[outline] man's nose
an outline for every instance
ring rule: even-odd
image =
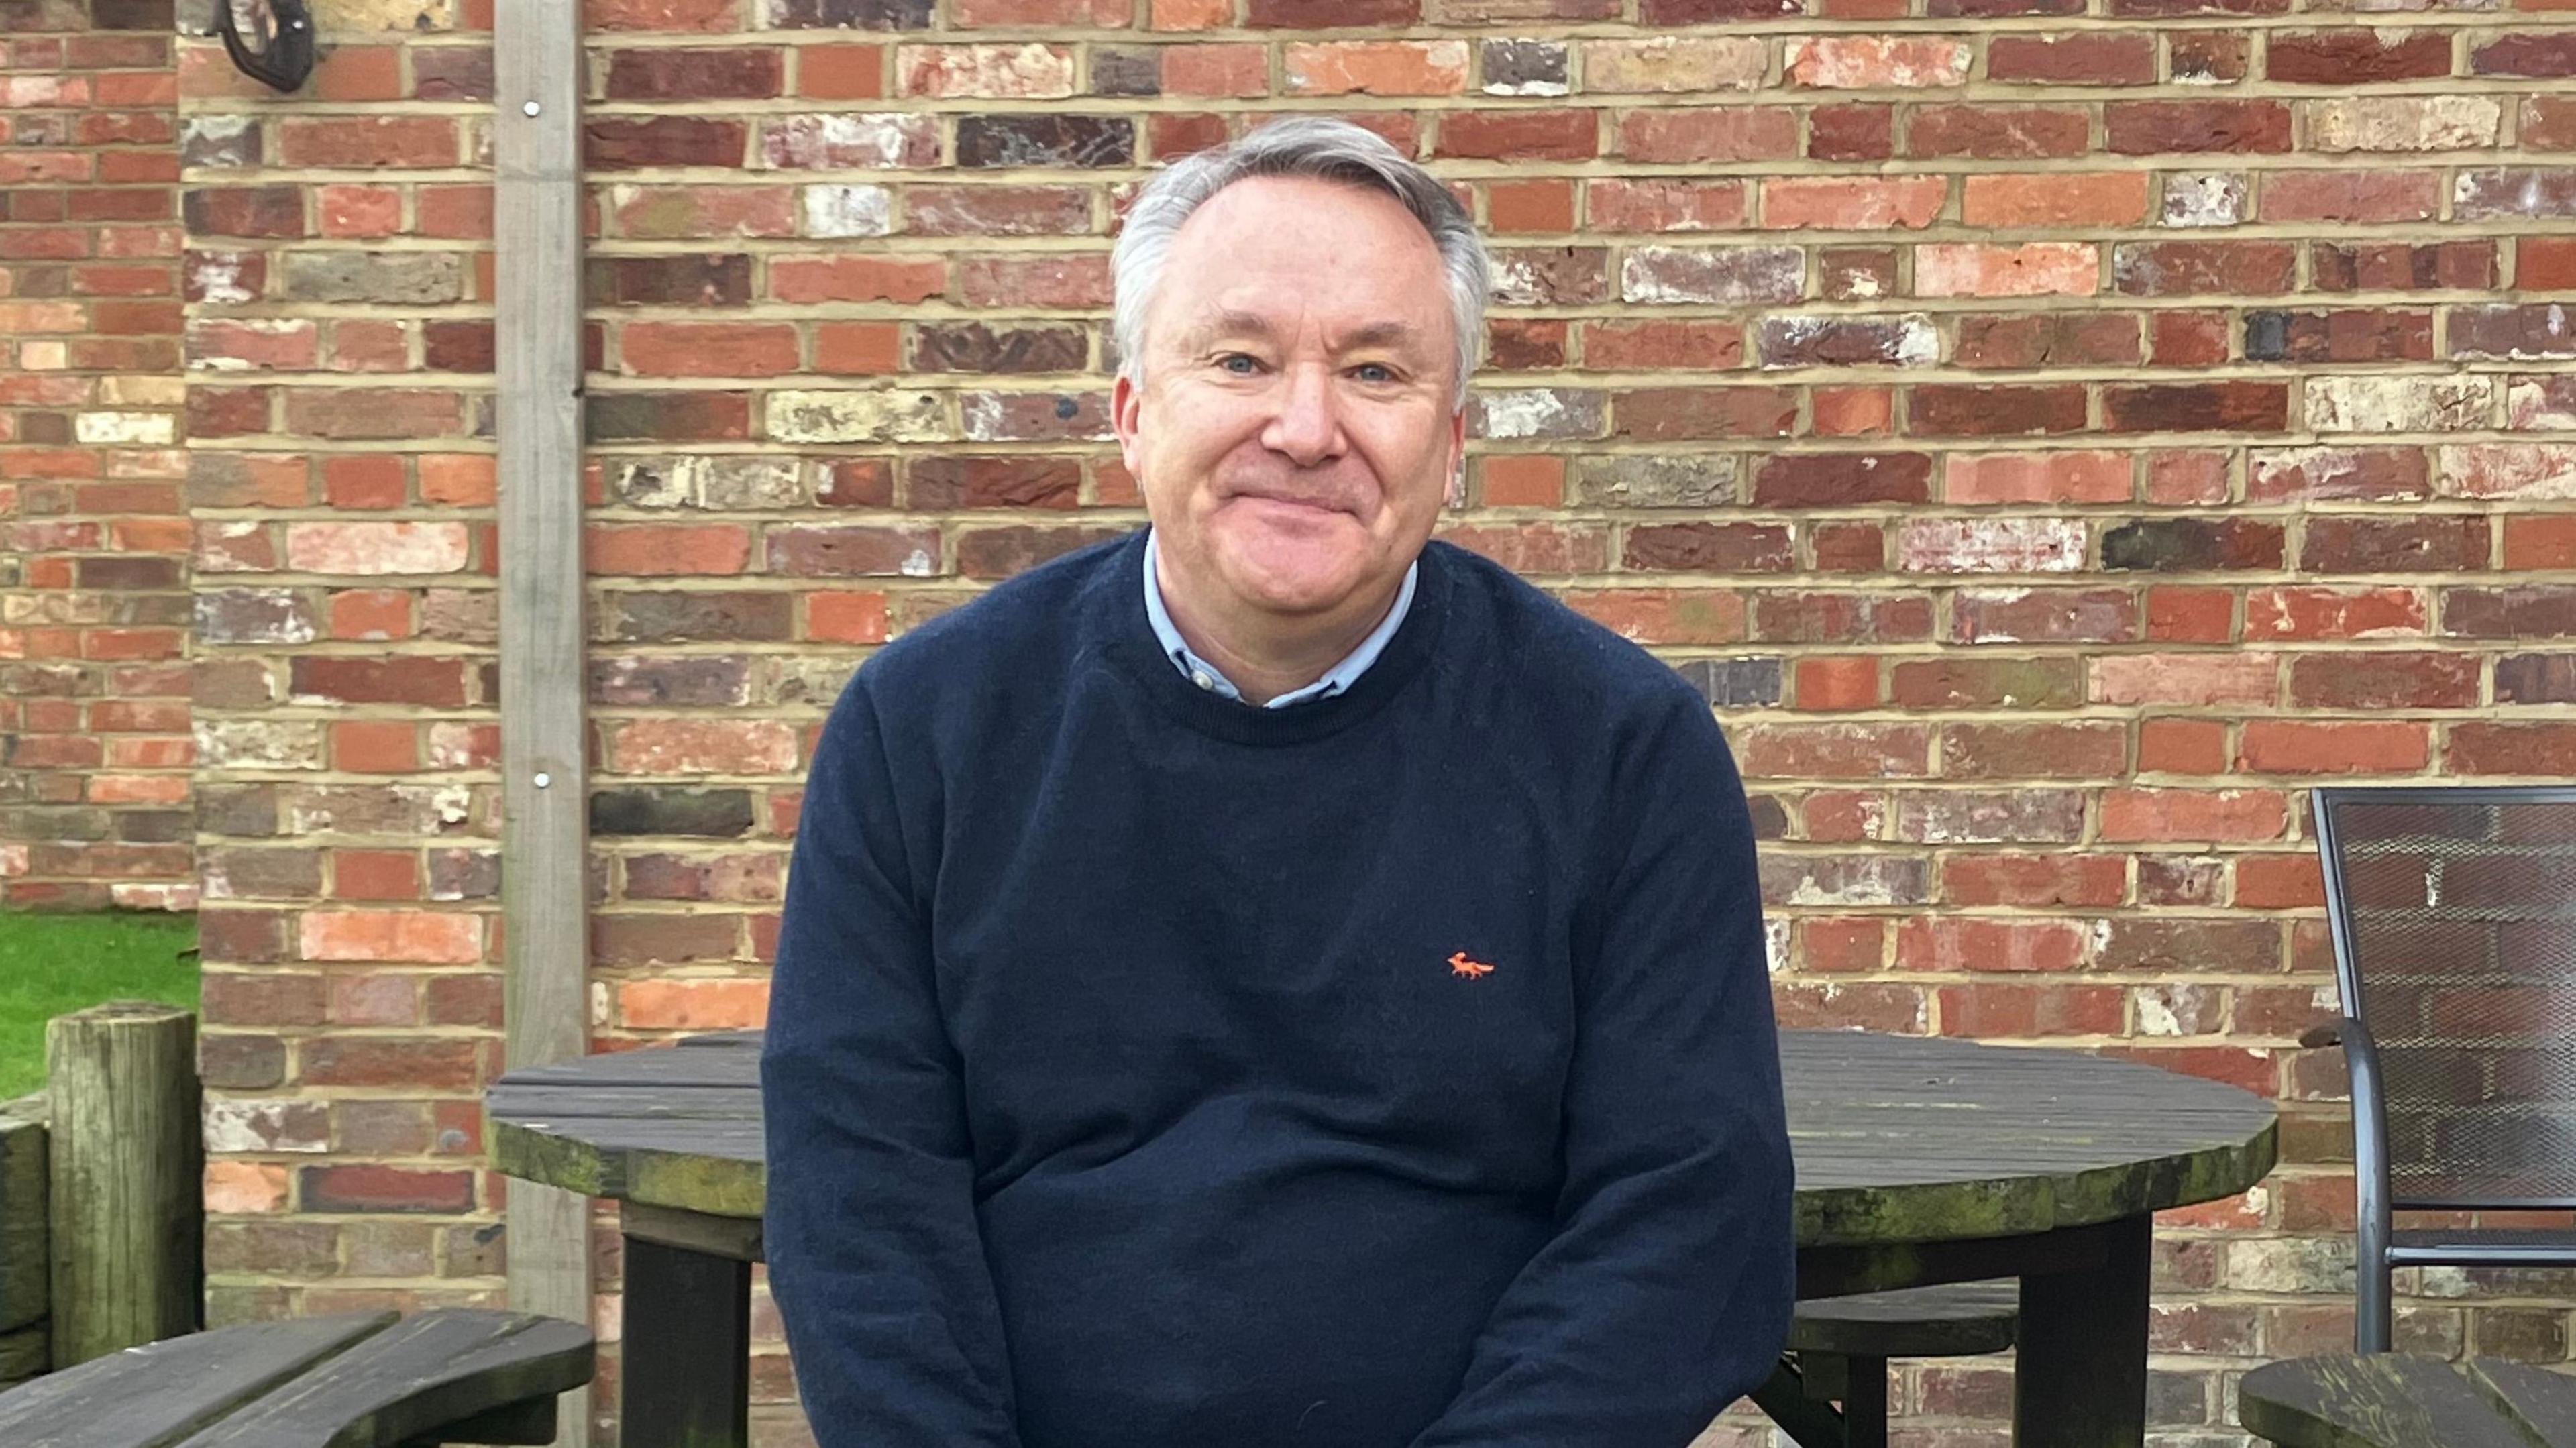
[[[1290,458],[1301,467],[1312,466],[1338,455],[1344,446],[1329,370],[1324,368],[1301,366],[1288,369],[1276,394],[1277,404],[1262,437],[1263,445]]]

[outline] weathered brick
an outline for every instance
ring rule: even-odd
[[[1620,278],[1622,299],[1633,303],[1792,302],[1802,295],[1804,283],[1804,254],[1797,247],[1741,247],[1677,248],[1641,247],[1627,253]]]
[[[2300,32],[2269,31],[2265,43],[2266,77],[2279,82],[2347,87],[2384,82],[2448,76],[2451,68],[2451,36],[2448,32],[2425,30],[2391,32],[2357,28]]]
[[[1958,104],[1915,107],[1910,111],[1905,128],[1905,154],[1925,158],[1968,157],[1998,159],[2023,159],[2079,156],[2087,150],[2090,122],[2084,108],[2068,106],[2003,106]]]
[[[2199,153],[2203,152],[2284,153],[2291,149],[2291,111],[2285,103],[2266,100],[2197,100],[2189,101],[2112,101],[2104,106],[2108,150],[2120,154]]]
[[[962,168],[1029,167],[1033,166],[1116,167],[1134,163],[1134,131],[1126,118],[1106,116],[1013,114],[960,117],[956,132],[956,164]]]
[[[2492,146],[2501,131],[2502,105],[2495,98],[2475,95],[2344,97],[2302,103],[2308,146],[2319,152],[2445,151]]]

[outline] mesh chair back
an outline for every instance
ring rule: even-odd
[[[2317,811],[2343,1002],[2376,1039],[2381,1066],[2392,1204],[2399,1207],[2576,1206],[2576,787],[2318,790]]]

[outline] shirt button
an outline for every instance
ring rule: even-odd
[[[1192,681],[1203,690],[1213,689],[1213,680],[1210,675],[1203,671],[1194,671],[1191,675]]]

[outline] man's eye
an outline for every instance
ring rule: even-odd
[[[1220,367],[1236,375],[1248,376],[1255,372],[1258,366],[1256,361],[1243,353],[1226,354],[1219,359]]]
[[[1395,381],[1395,375],[1392,370],[1383,364],[1370,363],[1361,365],[1354,370],[1362,380],[1372,382]]]

